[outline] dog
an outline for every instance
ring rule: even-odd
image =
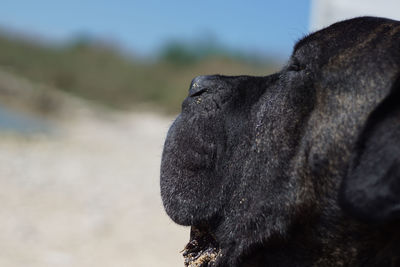
[[[400,266],[400,229],[398,225],[400,217],[400,22],[383,18],[363,17],[339,22],[305,37],[296,43],[289,61],[279,72],[265,77],[212,75],[196,77],[191,83],[188,97],[183,101],[182,110],[170,128],[165,142],[161,164],[161,195],[166,212],[175,223],[192,227],[190,240],[184,251],[185,266],[243,267],[259,266]]]

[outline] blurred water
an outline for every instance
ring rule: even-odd
[[[37,133],[48,133],[51,127],[45,120],[34,116],[19,112],[0,105],[0,131],[12,131],[24,134]]]

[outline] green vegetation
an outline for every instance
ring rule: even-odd
[[[111,45],[89,40],[83,38],[62,46],[52,46],[0,34],[0,71],[14,74],[34,82],[64,91],[114,108],[129,109],[145,104],[153,105],[167,112],[179,112],[181,102],[187,94],[188,87],[192,78],[198,75],[218,73],[228,75],[242,74],[257,75],[264,75],[269,73],[277,67],[272,60],[263,62],[252,57],[230,52],[214,44],[203,44],[197,45],[174,42],[167,45],[161,51],[156,60],[148,61],[125,54]]]

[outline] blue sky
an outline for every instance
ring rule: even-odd
[[[230,48],[248,52],[268,53],[283,57],[288,56],[295,41],[308,32],[310,0],[278,0],[274,1],[264,0],[253,0],[249,1],[237,0],[222,1],[216,0],[202,0],[198,1],[186,0],[146,0],[136,1],[70,0],[66,1],[48,0],[25,1],[3,0],[0,9],[0,27],[40,37],[47,40],[62,41],[84,34],[97,37],[116,42],[123,47],[140,55],[151,55],[164,44],[171,40],[183,40],[187,41],[200,40],[206,36],[212,36],[218,42]]]

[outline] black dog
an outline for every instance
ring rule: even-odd
[[[169,130],[164,149],[161,168],[161,194],[167,214],[178,224],[192,226],[191,240],[184,253],[187,266],[400,266],[400,118],[400,22],[381,18],[365,17],[340,22],[306,37],[298,42],[288,63],[280,72],[266,77],[252,77],[200,76],[193,80],[189,93],[182,106],[182,111]]]

